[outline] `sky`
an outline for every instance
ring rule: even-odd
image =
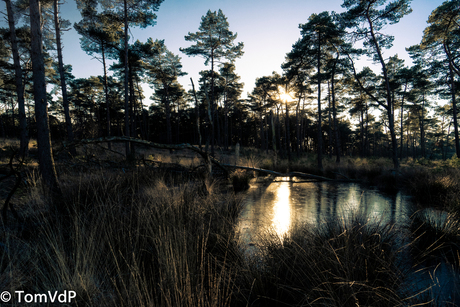
[[[305,24],[311,14],[326,11],[343,12],[342,0],[184,0],[164,0],[157,13],[157,25],[144,29],[131,27],[131,44],[137,39],[144,43],[150,37],[154,39],[164,39],[168,49],[181,57],[183,71],[189,74],[179,79],[186,91],[191,89],[190,76],[197,85],[199,77],[199,71],[211,68],[204,65],[204,59],[200,57],[189,57],[180,51],[179,47],[189,47],[193,43],[185,41],[184,35],[198,31],[202,16],[209,10],[214,11],[221,9],[229,22],[229,29],[238,35],[235,42],[244,42],[244,55],[235,61],[236,71],[244,85],[242,99],[253,90],[256,78],[269,75],[274,71],[282,73],[281,66],[287,53],[292,49],[292,45],[300,38],[299,24]],[[409,65],[410,61],[405,48],[420,42],[429,15],[444,0],[413,0],[411,4],[413,12],[400,20],[399,24],[386,26],[385,33],[396,36],[393,48],[385,51],[384,56],[389,57],[397,54]],[[81,50],[79,36],[73,28],[63,34],[63,53],[64,63],[73,65],[73,75],[77,78],[86,78],[90,76],[102,75],[102,64]],[[61,8],[61,17],[77,23],[81,18],[74,1],[67,0]],[[153,90],[144,84],[145,105],[151,104],[149,98]],[[369,59],[361,65],[371,66],[373,62]],[[0,10],[4,11],[5,3],[1,1]],[[8,27],[4,20],[1,26]]]

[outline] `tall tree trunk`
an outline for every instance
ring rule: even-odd
[[[281,134],[281,126],[279,114],[280,112],[279,108],[277,107],[276,123],[277,129],[277,136],[278,134],[277,140],[278,144],[278,148],[280,151],[281,154],[282,145],[281,140],[282,139]]]
[[[14,100],[12,95],[10,95],[11,111],[12,111],[11,118],[12,125],[11,125],[13,133],[13,135],[16,135],[15,117],[15,110],[14,112],[15,107]]]
[[[400,158],[404,157],[403,156],[403,135],[404,137],[403,130],[404,106],[405,96],[407,89],[407,81],[405,84],[402,100],[401,103],[401,108],[400,115],[401,113],[400,124]]]
[[[215,115],[216,117],[215,110],[215,103],[214,98],[215,100],[214,89],[214,51],[215,50],[211,49],[211,155],[215,156],[214,155],[215,135]]]
[[[19,116],[20,138],[20,156],[24,157],[28,155],[28,132],[26,115],[25,110],[24,88],[23,77],[23,73],[21,67],[19,54],[17,42],[13,11],[12,9],[11,0],[4,0],[6,5],[7,11],[8,21],[10,33],[10,38],[13,58],[15,74],[15,80],[16,90],[18,102]]]
[[[58,59],[58,63],[60,78],[61,89],[62,95],[64,112],[65,120],[66,124],[67,138],[69,142],[73,142],[74,138],[73,129],[70,114],[69,105],[66,87],[66,82],[64,70],[62,51],[61,40],[61,34],[59,13],[58,0],[54,0],[53,4],[54,10],[54,23],[55,27],[56,43]],[[70,147],[70,153],[74,156],[76,155],[76,151],[75,147]]]
[[[361,107],[360,112],[360,128],[361,146],[361,152],[360,156],[363,157],[365,156],[365,144],[364,127],[364,109],[365,108]]]
[[[219,113],[217,101],[216,104],[216,108],[215,117],[217,134],[216,138],[217,144],[219,147],[222,146],[221,132],[222,130]]]
[[[399,162],[397,150],[397,146],[398,146],[395,132],[394,117],[393,102],[391,94],[391,91],[388,74],[385,62],[377,39],[375,35],[373,22],[370,17],[367,11],[367,20],[369,24],[370,28],[370,34],[380,63],[382,67],[383,74],[385,83],[386,97],[387,104],[386,108],[389,119],[389,127],[391,140],[392,150],[392,156],[393,164],[395,169],[399,169]]]
[[[108,92],[107,67],[106,69],[105,51],[104,44],[101,44],[101,49],[103,66],[104,74],[103,82],[104,88],[104,92],[106,105],[106,109],[107,131],[107,137],[111,137],[111,127],[110,108],[110,104]],[[111,149],[111,142],[108,142],[108,148]]]
[[[168,144],[172,144],[173,143],[172,138],[172,134],[171,115],[171,109],[169,93],[169,86],[165,81],[164,86],[164,88],[166,93],[165,110],[166,115],[167,137],[167,142]]]
[[[450,60],[449,67],[451,83],[451,95],[452,99],[453,117],[454,132],[455,138],[455,147],[457,158],[460,158],[460,145],[458,127],[457,111],[456,100],[456,92],[454,76],[453,70],[453,66]]]
[[[201,151],[202,144],[202,140],[200,128],[200,118],[199,105],[195,89],[193,80],[194,79],[190,78],[192,84],[192,88],[195,100],[195,106],[196,120],[196,124],[198,136],[199,146],[199,147]]]
[[[424,113],[425,97],[425,93],[423,93],[422,96],[422,103],[420,113],[421,111],[419,122],[420,120],[420,138],[421,152],[422,158],[425,158],[426,154],[425,137],[425,133],[424,118],[425,114]]]
[[[327,83],[328,87],[328,91],[327,89],[328,97],[328,157],[331,158],[332,158],[333,141],[332,124],[332,111],[331,92],[329,79]]]
[[[291,145],[290,130],[289,111],[287,103],[287,99],[285,102],[286,114],[286,119],[285,117],[286,123],[286,147],[288,156],[288,160],[290,163],[291,159]]]
[[[300,131],[300,104],[302,96],[303,95],[299,95],[299,99],[297,104],[296,107],[296,152],[298,157],[300,157],[300,149],[301,145],[300,144],[301,140]]]
[[[265,142],[264,127],[263,112],[262,110],[263,106],[261,106],[260,117],[260,146],[261,150],[265,150]]]
[[[337,57],[335,62],[334,63],[331,79],[331,91],[332,105],[333,127],[334,131],[335,147],[336,163],[340,163],[341,150],[340,149],[340,142],[338,130],[337,115],[336,103],[335,90],[335,75],[336,65],[339,58],[340,53],[337,53]]]
[[[270,110],[270,120],[272,136],[272,148],[276,157],[277,153],[276,136],[274,121],[274,115],[273,110]]]
[[[228,110],[228,96],[226,92],[224,100],[224,137],[224,142],[223,144],[226,151],[228,150],[229,142],[229,129]]]
[[[134,78],[131,65],[129,65],[129,74],[128,72],[129,78],[129,99],[130,119],[131,137],[137,138],[136,131],[136,126],[135,121],[136,113],[135,106],[136,102],[135,101],[136,97],[134,87]],[[130,153],[131,157],[135,158],[135,144],[131,142],[130,147]]]
[[[125,129],[125,136],[130,138],[130,124],[129,119],[130,121],[129,106],[129,78],[128,73],[129,75],[128,58],[128,32],[129,28],[128,21],[128,13],[127,0],[124,0],[124,59],[124,103],[125,115],[124,113]],[[130,154],[130,142],[125,142],[125,152],[127,158]]]
[[[318,94],[318,108],[317,139],[318,137],[317,144],[317,159],[318,167],[321,171],[323,170],[322,159],[322,146],[323,148],[322,139],[322,128],[321,123],[322,125],[321,103],[321,46],[320,44],[321,40],[321,36],[319,32],[318,34],[318,42],[317,63],[317,67],[318,79],[317,83],[318,91],[317,96]]]
[[[59,193],[58,181],[53,158],[50,133],[47,105],[47,98],[45,78],[44,58],[42,51],[42,39],[41,22],[40,5],[39,0],[29,0],[30,8],[31,42],[31,55],[33,75],[33,85],[37,131],[38,155],[40,172],[45,183],[53,194]]]

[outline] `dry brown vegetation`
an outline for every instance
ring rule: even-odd
[[[453,160],[424,165],[418,161],[406,161],[399,172],[392,172],[391,165],[386,159],[345,159],[339,167],[332,161],[326,161],[323,175],[366,180],[371,184],[377,182],[405,188],[426,206],[448,208],[447,217],[435,219],[421,211],[414,214],[409,225],[398,226],[372,221],[366,216],[358,214],[345,219],[324,222],[321,227],[299,225],[283,240],[269,232],[262,240],[261,252],[256,258],[247,258],[235,228],[244,195],[235,193],[228,185],[232,182],[246,183],[255,173],[239,170],[231,173],[231,179],[210,179],[199,171],[200,159],[192,155],[139,149],[145,157],[136,162],[125,163],[97,147],[88,147],[72,160],[56,159],[63,197],[53,200],[45,193],[33,162],[26,167],[24,173],[25,183],[14,193],[13,202],[22,219],[17,221],[11,214],[0,236],[0,290],[23,290],[30,293],[41,293],[50,290],[75,290],[78,295],[74,306],[288,306],[408,306],[420,304],[444,305],[447,301],[433,289],[437,282],[436,269],[442,264],[457,276],[460,262],[460,231],[458,215],[458,168]],[[236,162],[232,155],[222,155],[221,160],[246,166],[272,168],[280,171],[293,170],[315,173],[314,161],[311,157],[269,164],[271,158],[247,149]],[[423,283],[417,288],[411,282],[420,270],[426,272]],[[459,300],[459,284],[452,283],[452,301]],[[7,169],[9,149],[5,148],[2,154],[2,169]],[[7,183],[1,186],[6,193],[10,187]]]

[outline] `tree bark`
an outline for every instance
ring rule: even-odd
[[[285,102],[286,116],[285,120],[286,130],[286,147],[288,156],[288,160],[290,163],[291,159],[291,145],[290,130],[289,111],[287,103],[287,99]]]
[[[16,32],[15,27],[13,10],[12,9],[11,0],[4,0],[6,5],[7,11],[8,21],[10,33],[10,38],[13,58],[15,74],[15,80],[16,90],[18,102],[19,116],[20,138],[20,156],[24,157],[28,155],[28,143],[29,139],[28,134],[27,122],[25,110],[24,88],[23,77],[23,72],[21,68],[20,59],[17,42]]]
[[[54,18],[56,41],[58,59],[58,63],[60,78],[61,87],[65,120],[66,124],[67,138],[69,142],[73,142],[74,138],[73,129],[70,114],[69,105],[66,87],[66,82],[64,70],[61,41],[61,35],[59,15],[58,0],[54,0],[53,6],[54,8]],[[77,154],[75,148],[70,148],[70,153],[74,156]]]
[[[321,35],[322,34],[318,33],[318,44],[317,63],[317,67],[318,79],[317,83],[318,91],[317,96],[318,94],[318,111],[317,136],[318,140],[317,149],[318,150],[317,157],[318,169],[323,170],[322,159],[322,146],[323,148],[322,139],[322,129],[321,122],[322,124],[321,103],[321,42]]]
[[[460,158],[460,144],[458,128],[457,110],[456,101],[456,93],[453,66],[450,60],[449,62],[449,67],[451,83],[451,95],[452,99],[453,117],[454,130],[455,140],[455,146],[457,158]]]
[[[399,162],[397,150],[397,146],[398,146],[395,132],[394,117],[393,102],[391,96],[391,91],[388,74],[385,62],[382,55],[379,44],[375,35],[373,22],[370,17],[367,11],[367,20],[369,24],[371,37],[382,68],[385,84],[386,96],[387,104],[386,108],[389,119],[389,126],[392,148],[392,156],[393,164],[395,169],[399,169]]]
[[[337,62],[339,58],[340,54],[338,52],[337,54],[336,60],[334,63],[331,79],[331,91],[332,107],[333,125],[335,144],[334,148],[335,146],[336,163],[340,163],[341,150],[340,149],[340,142],[338,130],[337,113],[336,105],[335,88],[335,74]]]
[[[29,0],[30,6],[31,41],[31,55],[33,75],[33,86],[35,106],[36,122],[38,131],[37,136],[38,149],[39,169],[45,183],[53,194],[59,193],[58,181],[53,159],[47,105],[47,98],[45,78],[44,58],[42,51],[42,39],[41,24],[40,5],[39,0]]]
[[[192,84],[192,88],[195,100],[195,108],[196,118],[196,122],[198,137],[199,148],[201,149],[202,145],[202,140],[200,128],[200,118],[199,105],[195,89],[193,80],[194,79],[190,78]]]
[[[129,106],[129,78],[128,73],[129,75],[128,58],[128,31],[129,29],[127,11],[128,11],[127,4],[127,0],[124,0],[124,59],[124,97],[124,106],[125,112],[124,116],[125,126],[125,136],[130,137]],[[127,159],[130,154],[130,144],[128,141],[125,145],[125,152]]]
[[[104,85],[104,91],[106,106],[106,110],[107,130],[107,137],[111,137],[111,129],[110,108],[110,104],[108,92],[107,67],[106,69],[105,51],[104,44],[103,42],[101,45],[102,61],[103,63],[104,77],[103,81]],[[109,141],[108,146],[108,148],[111,149],[111,144]]]

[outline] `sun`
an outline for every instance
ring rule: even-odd
[[[289,101],[293,99],[291,93],[287,92],[286,92],[284,88],[280,88],[280,99],[283,101]]]

